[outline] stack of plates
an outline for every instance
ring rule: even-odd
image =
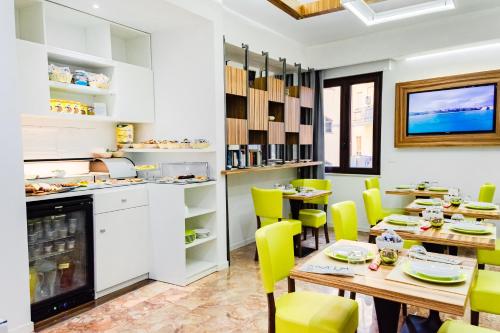
[[[415,278],[425,281],[435,283],[449,284],[463,282],[468,278],[460,267],[456,265],[451,265],[421,261],[412,261],[414,262],[407,261],[403,267],[403,271],[407,274]]]
[[[416,202],[415,203],[419,205],[432,206],[438,206],[442,203],[438,200],[434,199],[418,199],[414,201]]]
[[[413,189],[416,187],[412,185],[402,184],[404,185],[400,185],[396,186],[396,189]]]
[[[436,186],[432,186],[434,187],[429,187],[428,191],[441,192],[448,192],[448,188]]]
[[[467,208],[479,210],[494,210],[498,208],[497,206],[491,203],[483,202],[470,202],[464,205]]]
[[[450,226],[450,230],[451,230],[462,233],[482,235],[491,233],[491,231],[487,226],[481,225],[476,224],[468,222],[458,222],[460,223],[455,223]]]
[[[392,215],[391,215],[386,218],[386,222],[397,225],[414,226],[418,225],[419,223],[420,218],[416,216],[402,215],[394,214]]]
[[[362,247],[354,245],[332,245],[323,251],[326,255],[334,259],[342,261],[348,261],[348,255],[353,251],[357,251],[361,252],[367,261],[374,259],[375,254],[368,250]]]

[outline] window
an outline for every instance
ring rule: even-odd
[[[323,97],[325,124],[325,172],[355,174],[380,174],[380,144],[381,122],[381,104],[382,72],[325,80],[324,84]]]

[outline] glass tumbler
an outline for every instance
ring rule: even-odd
[[[364,253],[358,250],[354,250],[348,253],[348,265],[354,274],[359,275],[363,275],[364,272],[366,268],[365,265],[366,261],[366,257]]]

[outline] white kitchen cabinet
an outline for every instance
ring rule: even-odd
[[[151,69],[147,68],[120,62],[115,62],[114,75],[112,83],[112,89],[115,94],[113,109],[114,109],[114,117],[123,121],[141,123],[154,122],[154,108],[153,73]]]
[[[17,78],[16,82],[18,95],[16,99],[19,105],[18,111],[23,114],[28,114],[45,115],[49,114],[49,102],[48,71],[47,49],[45,45],[17,39]]]
[[[94,215],[95,235],[95,289],[97,293],[126,282],[145,274],[149,273],[150,244],[149,221],[149,211],[148,206],[144,206],[98,214]]]

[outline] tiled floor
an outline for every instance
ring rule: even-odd
[[[155,282],[43,331],[43,333],[91,333],[95,332],[124,333],[216,332],[220,333],[233,332],[267,332],[267,307],[266,298],[260,282],[258,264],[253,261],[254,245],[250,245],[231,253],[232,263],[230,269],[213,274],[184,288],[163,283]],[[360,318],[359,333],[378,333],[372,297],[357,294],[357,300],[360,306]],[[500,317],[481,314],[481,325],[500,330]],[[310,289],[333,294],[337,293],[336,289],[319,287],[297,282],[297,289]],[[286,280],[279,284],[277,294],[287,291]],[[425,315],[426,310],[410,307],[409,312]],[[305,245],[312,246],[310,237]]]

